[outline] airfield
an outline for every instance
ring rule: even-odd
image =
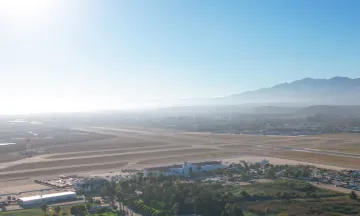
[[[140,169],[146,167],[160,166],[177,163],[213,160],[240,160],[259,161],[264,158],[269,159],[274,163],[310,164],[326,168],[339,169],[360,169],[360,134],[332,134],[313,136],[299,136],[295,137],[222,134],[200,133],[193,133],[160,129],[112,127],[92,127],[90,128],[76,128],[77,131],[81,131],[85,134],[98,134],[96,140],[89,140],[78,142],[65,142],[61,144],[44,146],[42,147],[46,153],[27,158],[0,163],[0,181],[23,180],[41,176],[54,176],[64,174],[71,174],[105,172],[119,172],[124,169]],[[99,135],[103,135],[104,139],[99,139]]]

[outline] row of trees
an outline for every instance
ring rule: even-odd
[[[86,205],[80,204],[79,205],[75,205],[70,208],[70,214],[76,216],[84,216],[88,214],[88,210],[90,209],[91,205],[91,204]],[[60,213],[62,210],[60,206],[55,206],[53,209],[54,213],[53,216],[60,216]],[[44,204],[40,207],[44,214],[46,216],[49,209],[49,206],[45,204]],[[95,212],[99,215],[100,215],[104,214],[107,210],[106,208],[100,208]],[[68,215],[68,213],[66,212],[62,212],[61,215]]]
[[[221,191],[222,185],[207,185],[194,182],[180,181],[178,177],[162,176],[152,176],[144,178],[141,174],[138,178],[116,182],[107,182],[101,190],[101,196],[111,203],[118,201],[123,210],[125,205],[137,209],[148,215],[161,215],[194,214],[200,214],[212,216],[226,215],[233,216],[241,216],[241,209],[238,203],[239,201],[233,194]],[[141,204],[138,200],[142,200]],[[226,211],[225,206],[228,206]]]
[[[170,214],[172,213],[171,211],[163,210],[159,210],[146,205],[141,201],[135,201],[134,203],[134,207],[138,210],[146,214],[146,215],[157,216],[167,216],[170,212]],[[177,213],[178,209],[174,209],[176,211],[172,212],[175,214],[173,215],[177,215]],[[177,206],[179,206],[178,203]]]
[[[246,191],[242,191],[239,196],[235,197],[230,193],[220,184],[204,184],[193,182],[188,182],[183,178],[180,182],[180,177],[151,175],[151,173],[145,178],[141,173],[135,178],[118,182],[107,182],[101,190],[101,196],[113,204],[118,201],[121,209],[124,210],[124,206],[134,206],[137,200],[142,200],[142,207],[147,206],[149,211],[154,210],[164,211],[175,213],[174,209],[178,209],[180,213],[188,214],[195,213],[200,213],[208,215],[219,215],[223,212],[229,212],[225,210],[226,205],[232,206],[239,212],[239,203],[246,201],[277,199],[283,199],[300,197],[300,193],[302,197],[315,197],[315,188],[310,184],[305,182],[299,181],[279,180],[274,183],[274,186],[279,187],[291,188],[291,189],[299,192],[287,192],[272,194],[257,194],[249,195]],[[248,163],[244,161],[240,161],[240,163],[231,165],[228,169],[221,169],[213,171],[215,175],[237,176],[241,175],[241,181],[248,181],[257,175],[262,175],[268,178],[275,179],[280,175],[293,178],[310,177],[312,170],[310,166],[299,166],[277,165],[254,163]],[[225,200],[224,196],[229,196]]]

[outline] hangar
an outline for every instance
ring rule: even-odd
[[[34,196],[28,197],[19,198],[18,201],[19,205],[22,206],[27,206],[44,204],[53,203],[64,201],[68,201],[77,199],[77,196],[75,192],[60,192],[62,193],[57,193],[41,195]]]

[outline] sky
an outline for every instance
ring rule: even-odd
[[[316,78],[329,78],[335,76],[360,77],[360,1],[354,0],[250,0],[222,0],[76,0],[0,0],[0,114],[85,111],[115,109],[140,109],[171,105],[184,98],[207,98],[225,96],[309,77]]]

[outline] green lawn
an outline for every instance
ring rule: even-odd
[[[28,209],[12,211],[4,212],[0,212],[0,216],[43,216],[44,214],[44,212],[39,208],[37,209]],[[70,208],[73,206],[71,205],[63,205],[65,206],[61,206],[62,212],[61,210],[60,215],[64,212],[66,212],[69,216],[70,214]],[[53,215],[55,213],[53,210],[54,207],[50,207],[48,210],[46,215],[49,216]]]
[[[40,209],[27,209],[25,210],[12,211],[6,212],[0,212],[0,216],[39,216],[44,215],[43,211]],[[47,215],[52,215],[49,213],[47,213]]]
[[[264,183],[262,184],[258,184],[248,185],[240,187],[238,187],[232,192],[236,195],[238,195],[243,189],[247,192],[252,195],[255,194],[260,194],[273,195],[278,192],[282,192],[293,193],[300,195],[302,197],[306,196],[306,192],[304,191],[299,190],[293,187],[289,186],[278,185],[273,183]],[[318,197],[322,197],[343,196],[343,194],[336,192],[328,190],[318,188],[314,187],[314,191],[313,191],[316,195]]]
[[[25,210],[20,210],[4,212],[0,212],[0,216],[44,216],[44,212],[40,209],[23,209]],[[62,210],[60,213],[60,216],[61,216],[63,212],[67,213],[67,215],[71,216],[70,211],[70,209],[72,205],[67,205],[69,206],[61,206]],[[46,215],[49,216],[53,215],[55,212],[50,208],[47,213]],[[117,213],[106,213],[102,215],[105,216],[117,216]],[[93,215],[96,216],[97,216],[97,214]]]

